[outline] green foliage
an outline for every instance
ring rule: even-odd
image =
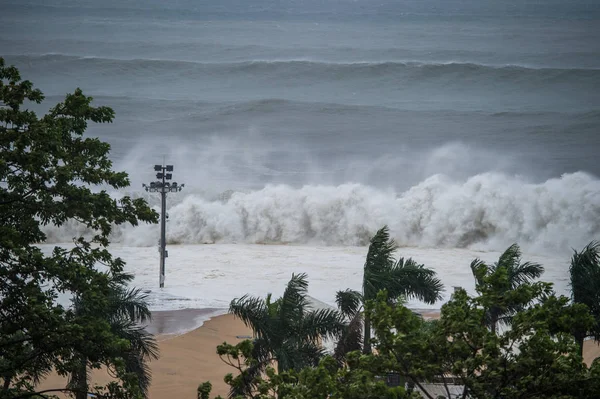
[[[336,299],[338,306],[348,321],[347,329],[343,337],[339,340],[336,350],[336,357],[342,361],[345,357],[345,353],[362,348],[366,354],[371,352],[371,330],[369,316],[363,318],[361,311],[365,301],[375,299],[378,292],[382,290],[387,290],[390,301],[399,301],[405,298],[415,298],[428,303],[434,303],[441,298],[443,286],[433,270],[424,267],[413,260],[401,258],[397,260],[392,256],[397,249],[397,244],[390,238],[388,226],[383,226],[371,240],[364,267],[362,294],[352,290],[341,291],[337,293]]]
[[[95,354],[81,352],[77,354],[79,362],[70,376],[69,387],[77,391],[76,397],[85,399],[88,388],[88,369],[105,366],[116,376],[116,366],[122,365],[125,372],[135,378],[140,392],[143,396],[147,397],[151,379],[151,373],[148,363],[151,359],[158,359],[158,346],[153,336],[147,332],[141,324],[150,320],[151,316],[146,300],[147,294],[142,294],[139,289],[128,289],[126,283],[133,279],[133,275],[127,274],[120,274],[111,280],[109,299],[109,305],[104,314],[87,314],[86,304],[75,298],[74,308],[78,316],[105,321],[109,323],[111,332],[125,343],[126,347],[120,348],[104,360],[92,362],[88,359],[94,358]]]
[[[600,342],[600,242],[591,242],[580,252],[575,251],[571,259],[570,270],[571,297],[574,302],[586,305],[595,319],[595,322],[590,329],[581,329],[573,332],[582,352],[584,339],[588,336],[592,336],[597,342]]]
[[[197,393],[197,399],[210,399],[210,393],[212,389],[212,385],[209,381],[202,383],[198,386]]]
[[[476,281],[476,290],[487,299],[486,314],[486,323],[494,333],[500,324],[510,325],[513,313],[514,314],[528,304],[518,300],[514,301],[515,290],[523,284],[527,284],[540,277],[544,270],[541,265],[531,262],[521,262],[521,252],[518,244],[513,244],[500,256],[499,261],[492,265],[488,265],[476,258],[471,264],[471,269]]]
[[[305,274],[293,275],[284,292],[282,297],[272,303],[270,294],[265,299],[246,296],[232,301],[230,305],[230,312],[240,319],[253,330],[255,337],[252,347],[253,353],[243,353],[246,359],[253,359],[254,363],[248,365],[245,375],[240,384],[232,385],[235,393],[246,393],[251,389],[256,377],[263,373],[270,364],[275,361],[280,372],[292,369],[298,370],[310,365],[316,365],[323,354],[321,342],[326,337],[339,336],[343,328],[341,317],[336,311],[325,309],[314,310],[309,308],[306,296],[308,284]]]
[[[486,314],[496,290],[483,290],[480,296],[472,298],[463,290],[457,291],[449,302],[442,307],[441,320],[432,322],[424,321],[402,306],[389,306],[386,293],[381,293],[377,301],[369,303],[368,310],[371,314],[378,339],[377,349],[381,356],[388,356],[395,359],[392,367],[417,387],[427,398],[434,398],[429,384],[434,383],[449,396],[452,382],[456,382],[465,395],[472,398],[522,397],[535,398],[576,398],[593,397],[598,385],[598,363],[591,369],[586,368],[571,334],[573,328],[589,326],[593,321],[584,306],[570,303],[567,297],[555,297],[547,283],[523,283],[511,291],[511,302],[524,305],[514,315],[510,329],[501,333],[492,332],[486,325]],[[505,285],[511,279],[504,272],[491,276],[485,276],[482,282],[485,287],[492,280],[501,279]]]
[[[347,365],[340,366],[336,359],[330,356],[324,356],[315,367],[306,367],[298,371],[292,370],[276,373],[274,368],[268,366],[263,375],[251,375],[248,371],[259,361],[253,358],[254,349],[251,341],[244,341],[234,346],[226,343],[218,346],[217,352],[225,362],[235,368],[239,374],[235,377],[229,373],[225,378],[225,382],[232,387],[232,392],[237,392],[239,387],[248,385],[250,376],[253,389],[241,395],[233,396],[234,399],[252,398],[257,399],[309,399],[320,398],[343,399],[401,399],[419,396],[409,396],[403,387],[388,387],[382,377],[387,374],[387,365],[381,358],[370,355],[362,355],[358,352],[349,353]],[[202,383],[199,388],[199,395],[204,399],[209,397],[211,383]]]
[[[24,108],[31,102],[40,103],[44,97],[29,81],[22,80],[17,69],[4,63],[0,57],[0,376],[3,380],[0,397],[30,396],[40,378],[53,369],[62,375],[70,374],[79,363],[78,353],[91,353],[90,362],[101,364],[129,346],[127,342],[114,334],[108,321],[90,315],[105,315],[110,307],[111,279],[123,272],[124,262],[108,253],[109,236],[114,225],[157,221],[157,215],[143,200],[125,196],[117,200],[111,197],[104,188],[118,189],[129,185],[127,173],[113,171],[109,155],[110,146],[96,138],[85,138],[83,134],[89,122],[104,123],[113,121],[114,113],[109,107],[92,107],[92,98],[86,96],[78,89],[40,118],[33,112]],[[50,224],[60,226],[66,223],[78,223],[87,228],[90,237],[74,237],[74,247],[70,249],[57,247],[49,254],[44,253],[35,245],[46,240],[43,227]],[[57,304],[59,295],[72,295],[85,304],[86,311],[81,314]],[[121,385],[112,384],[107,391],[110,396],[130,392],[125,372],[118,372],[123,379]],[[109,271],[101,273],[95,268],[100,263]]]
[[[427,321],[404,306],[384,289],[374,299],[366,301],[364,315],[371,321],[376,334],[374,354],[361,354],[357,351],[351,352],[342,360],[325,355],[317,365],[276,373],[270,364],[259,374],[250,372],[258,362],[254,356],[256,349],[250,341],[234,346],[225,344],[219,347],[219,354],[240,373],[235,376],[231,373],[224,379],[231,387],[252,386],[251,390],[240,392],[236,398],[392,398],[425,397],[429,399],[457,397],[480,399],[503,398],[595,398],[600,387],[600,359],[596,359],[590,368],[585,365],[574,337],[578,331],[592,331],[597,322],[586,305],[555,294],[550,283],[532,282],[533,278],[541,273],[541,265],[521,263],[518,247],[512,246],[492,268],[476,260],[472,265],[477,281],[477,296],[471,298],[463,288],[456,291],[448,303],[442,306],[440,320]],[[358,313],[364,297],[361,293],[349,290],[337,294],[338,307],[346,314]],[[491,309],[499,309],[501,314],[510,315],[510,325],[503,332],[489,328]],[[401,388],[388,388],[382,377],[392,373],[401,377]],[[593,266],[596,259],[588,253],[584,261]],[[390,247],[382,244],[388,256]],[[382,258],[372,257],[380,263]]]

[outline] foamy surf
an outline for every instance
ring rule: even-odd
[[[344,184],[336,186],[308,185],[298,188],[285,185],[267,186],[262,189],[239,192],[231,191],[217,198],[191,194],[180,198],[170,197],[172,205],[168,210],[167,240],[169,244],[241,243],[248,244],[286,244],[348,246],[366,245],[376,230],[386,223],[400,246],[414,247],[459,248],[500,251],[515,242],[532,253],[562,252],[581,247],[600,236],[600,180],[590,175],[579,172],[538,183],[530,183],[523,179],[497,173],[480,174],[464,180],[455,180],[442,175],[434,175],[404,192],[380,189],[358,184]],[[158,238],[158,230],[154,224],[114,229],[113,242],[127,246],[154,246]],[[59,228],[48,226],[48,242],[69,242],[75,236],[87,233],[83,227],[74,224]]]
[[[309,295],[321,306],[335,306],[335,293],[346,288],[360,290],[362,285],[362,273],[367,247],[334,247],[295,245],[218,244],[214,245],[173,245],[168,247],[169,253],[166,264],[166,279],[164,289],[158,288],[158,251],[149,248],[113,246],[111,252],[127,261],[126,270],[135,276],[132,285],[148,292],[151,310],[200,309],[227,309],[232,299],[247,294],[263,297],[270,292],[276,297],[280,296],[293,273],[308,273]],[[446,288],[443,300],[430,306],[413,300],[408,300],[408,306],[420,309],[439,309],[452,293],[454,286],[460,286],[474,294],[474,282],[469,265],[474,258],[479,258],[487,262],[496,262],[501,252],[486,252],[463,249],[400,248],[396,256],[410,257],[436,271]],[[525,254],[523,259],[541,263],[546,270],[541,280],[553,282],[559,294],[568,294],[568,267],[570,254],[567,252],[559,256],[544,256]],[[54,245],[43,245],[44,250],[50,250]]]

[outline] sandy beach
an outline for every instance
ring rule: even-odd
[[[238,319],[229,314],[216,316],[207,321],[200,327],[185,333],[180,333],[198,324],[198,318],[207,317],[216,311],[212,310],[185,309],[174,311],[153,312],[153,321],[149,329],[157,335],[161,354],[160,359],[151,362],[152,376],[152,383],[149,394],[150,399],[196,398],[196,390],[199,384],[208,380],[213,384],[213,395],[227,396],[228,389],[222,378],[227,374],[235,370],[222,362],[216,353],[216,347],[225,341],[234,344],[251,335],[251,331]],[[585,362],[589,365],[600,353],[600,347],[592,341],[586,341],[584,351]],[[64,387],[66,381],[53,374],[42,383],[43,390]],[[93,373],[93,382],[106,383],[109,378],[105,372],[99,371]],[[422,314],[426,318],[436,318],[436,311]]]
[[[231,367],[222,362],[216,352],[216,346],[224,342],[235,344],[251,334],[251,331],[239,320],[230,315],[223,315],[214,317],[207,321],[200,327],[186,333],[180,334],[183,330],[190,328],[198,317],[204,317],[213,310],[184,309],[175,311],[153,312],[153,321],[149,330],[156,334],[160,349],[160,358],[150,364],[152,371],[152,384],[148,396],[153,399],[196,398],[196,391],[199,384],[208,380],[213,384],[213,395],[227,396],[228,389],[222,378],[227,374],[234,371]],[[43,389],[61,388],[65,386],[66,381],[55,375],[51,375],[42,384]],[[110,377],[104,371],[100,370],[93,373],[93,381],[99,383],[106,383]]]

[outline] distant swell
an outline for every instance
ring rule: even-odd
[[[494,84],[509,83],[531,86],[555,84],[600,84],[600,69],[584,69],[530,68],[522,66],[492,66],[473,63],[370,62],[346,63],[335,63],[298,60],[280,61],[254,61],[223,63],[204,63],[180,61],[140,59],[126,60],[89,57],[77,57],[61,55],[45,55],[41,56],[21,56],[11,57],[11,61],[21,64],[33,64],[49,73],[83,69],[106,76],[122,75],[152,77],[175,76],[189,79],[234,76],[250,76],[256,79],[264,78],[271,80],[283,79],[290,81],[304,79],[316,82],[324,82],[365,79],[371,82],[395,83],[409,85],[419,81],[429,81],[435,83],[464,81]]]
[[[579,172],[537,184],[531,184],[516,178],[494,173],[479,174],[464,181],[454,181],[441,175],[434,175],[403,193],[380,190],[357,184],[346,184],[338,186],[305,186],[299,189],[286,186],[268,186],[258,191],[225,193],[219,200],[190,195],[169,209],[168,238],[169,243],[191,244],[224,242],[231,243],[281,243],[339,245],[365,245],[372,234],[384,224],[388,224],[400,245],[409,246],[484,249],[500,249],[516,241],[530,250],[551,250],[577,248],[594,239],[600,239],[600,181],[591,175]],[[156,244],[158,230],[156,226],[118,229],[113,240],[125,245],[148,246]],[[63,242],[84,231],[71,225],[71,228],[47,229],[50,242]]]

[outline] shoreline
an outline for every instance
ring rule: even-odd
[[[235,369],[222,362],[216,352],[216,347],[224,342],[235,344],[252,336],[252,331],[231,314],[222,309],[182,309],[176,310],[153,311],[153,320],[149,325],[157,340],[160,351],[160,358],[149,363],[152,374],[152,381],[149,391],[149,399],[196,398],[198,385],[209,380],[213,387],[211,397],[219,395],[227,398],[228,388],[223,379],[227,373],[235,373]],[[595,357],[600,357],[600,346],[590,339],[584,342],[584,362],[589,366]],[[55,374],[51,374],[39,384],[39,389],[53,389],[65,387],[67,380]],[[91,384],[107,384],[111,379],[104,368],[91,372]],[[439,312],[420,309],[425,320],[439,317]],[[186,330],[196,323],[202,323],[199,327]],[[66,399],[67,395],[58,395]]]
[[[207,322],[214,318],[224,315],[228,313],[228,309],[210,308],[199,309],[192,308],[188,309],[164,310],[151,311],[152,319],[145,327],[148,332],[156,336],[164,336],[181,335],[189,332],[201,327]]]
[[[209,380],[213,387],[211,397],[219,395],[227,398],[229,390],[224,381],[226,374],[236,372],[233,368],[222,362],[216,352],[216,347],[224,342],[236,344],[252,335],[251,330],[244,325],[242,321],[229,314],[212,315],[199,327],[183,333],[183,328],[190,325],[190,319],[195,320],[199,317],[205,317],[212,312],[200,309],[183,309],[172,311],[155,311],[158,315],[152,323],[173,323],[164,331],[179,331],[169,334],[163,333],[155,336],[160,350],[160,359],[149,362],[149,366],[152,372],[152,380],[148,395],[149,399],[196,398],[198,385]],[[39,389],[53,389],[66,387],[67,379],[52,373],[39,384]],[[105,385],[112,380],[104,368],[91,372],[90,387],[96,383]],[[61,394],[59,398],[67,398],[67,395]]]
[[[152,315],[152,320],[145,325],[146,330],[157,337],[178,336],[188,333],[204,326],[205,323],[221,316],[229,315],[228,309],[222,308],[183,308],[185,309],[163,310],[157,310],[151,311]],[[409,308],[411,310],[420,314],[424,319],[429,320],[439,318],[441,309]]]

